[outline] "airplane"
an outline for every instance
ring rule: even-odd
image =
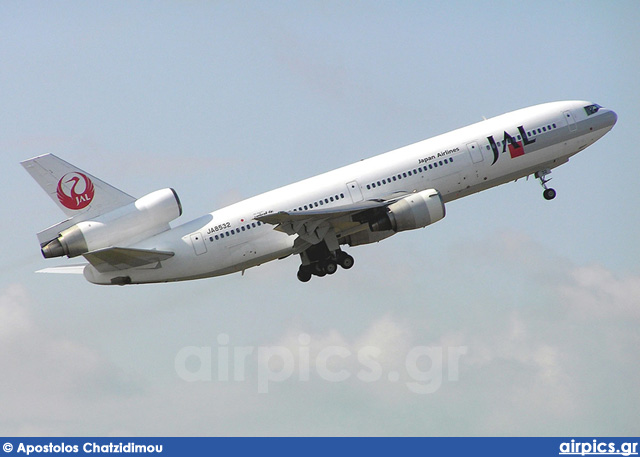
[[[589,101],[560,101],[537,105],[504,114],[270,191],[236,203],[174,227],[169,224],[182,215],[182,207],[176,191],[170,188],[155,191],[137,199],[50,153],[21,162],[24,167],[66,215],[67,219],[37,234],[43,257],[82,257],[87,261],[80,265],[46,268],[40,272],[82,273],[89,282],[101,285],[122,285],[192,280],[241,272],[273,260],[299,255],[301,261],[297,274],[300,281],[334,274],[338,268],[350,269],[355,259],[340,248],[345,245],[352,247],[381,241],[399,232],[427,227],[445,217],[445,203],[530,175],[541,181],[544,199],[552,200],[557,191],[547,186],[552,169],[568,162],[569,158],[591,145],[611,130],[617,121],[616,112]]]

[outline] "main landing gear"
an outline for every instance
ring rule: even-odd
[[[547,187],[547,183],[553,178],[545,179],[545,175],[546,176],[551,173],[551,169],[545,169],[535,173],[535,177],[540,180],[541,185],[544,189],[543,193],[543,197],[547,200],[553,200],[556,196],[556,191],[552,188]]]
[[[320,277],[333,274],[338,270],[338,265],[344,269],[348,269],[352,267],[354,263],[354,258],[348,254],[341,250],[334,251],[324,258],[318,259],[315,252],[308,252],[309,250],[300,255],[303,260],[303,264],[299,268],[297,275],[298,279],[303,282],[308,282],[313,275]],[[305,260],[311,263],[304,264]]]

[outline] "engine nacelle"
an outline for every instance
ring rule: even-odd
[[[445,207],[440,193],[434,189],[430,189],[412,194],[388,206],[386,214],[369,224],[371,231],[376,232],[390,230],[397,232],[421,228],[427,226],[444,218],[445,214]]]
[[[157,234],[169,228],[168,223],[182,215],[182,208],[179,198],[173,189],[168,188],[153,192],[138,199],[134,202],[89,220],[80,222],[61,232],[58,237],[42,247],[42,253],[45,258],[58,257],[65,255],[73,257],[99,249],[114,246],[120,244],[129,245]]]

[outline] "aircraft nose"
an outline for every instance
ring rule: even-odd
[[[601,113],[602,120],[605,125],[610,128],[611,128],[616,124],[618,117],[616,113],[613,110],[605,109],[603,113]]]

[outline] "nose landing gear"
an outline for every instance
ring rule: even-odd
[[[554,188],[547,187],[547,182],[549,182],[552,178],[547,179],[544,177],[551,173],[551,169],[545,169],[535,173],[535,177],[540,180],[541,185],[544,189],[543,193],[543,197],[547,200],[553,200],[556,196],[556,192]]]
[[[556,191],[552,188],[546,188],[543,193],[543,197],[547,200],[551,200],[555,198],[556,194]]]

